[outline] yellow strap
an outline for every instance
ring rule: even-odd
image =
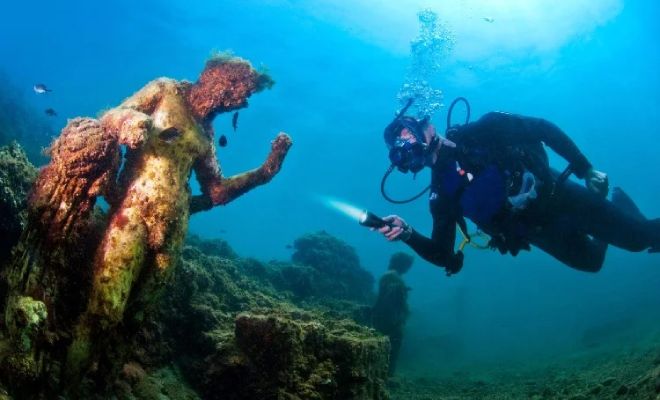
[[[481,250],[487,249],[489,248],[488,244],[488,235],[484,234],[482,231],[478,231],[473,234],[473,236],[485,238],[486,242],[483,244],[475,243],[467,233],[462,230],[459,225],[459,231],[462,235],[463,239],[459,246],[459,251],[463,251],[466,245],[470,244],[473,248]]]

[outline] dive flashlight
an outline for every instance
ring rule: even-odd
[[[391,222],[386,221],[380,217],[369,211],[364,210],[362,214],[360,215],[359,220],[359,224],[368,227],[377,229],[386,226],[392,227],[393,226]]]

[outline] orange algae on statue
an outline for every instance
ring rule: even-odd
[[[138,315],[157,299],[179,257],[190,214],[228,203],[257,186],[267,183],[278,173],[292,142],[287,134],[281,133],[275,138],[265,162],[258,168],[230,177],[224,177],[215,154],[211,122],[217,114],[246,107],[249,95],[272,86],[273,82],[267,75],[257,72],[247,61],[233,57],[215,57],[208,61],[197,82],[193,83],[165,78],[156,79],[97,120],[89,119],[72,119],[52,148],[52,161],[41,172],[30,199],[30,220],[9,274],[10,289],[9,304],[27,296],[35,301],[44,303],[47,315],[38,330],[31,329],[31,342],[40,343],[60,325],[63,336],[73,337],[73,342],[52,340],[37,351],[48,352],[54,344],[69,346],[67,371],[73,375],[83,372],[100,337],[105,335],[125,319],[127,306]],[[77,291],[75,311],[68,310],[64,324],[54,311],[58,301],[57,293],[71,280],[64,275],[75,276],[77,280],[91,282]],[[102,195],[110,205],[108,220],[101,225],[90,217],[97,197]],[[188,181],[194,170],[203,194],[192,197]],[[69,269],[63,264],[69,253],[81,251],[87,249]],[[93,247],[79,245],[95,236],[87,231],[92,231],[100,238]],[[35,268],[33,257],[35,243],[42,257]],[[124,164],[120,171],[121,145],[125,145]],[[38,356],[31,345],[31,353],[22,355],[30,359]],[[11,319],[14,308],[7,307],[5,319]],[[19,336],[18,327],[11,337]],[[53,251],[61,256],[52,258]]]

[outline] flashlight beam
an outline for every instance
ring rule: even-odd
[[[366,215],[366,211],[344,201],[337,199],[333,197],[325,196],[317,196],[318,200],[322,203],[327,207],[336,211],[339,213],[357,221],[360,222],[364,219]]]
[[[323,197],[322,202],[328,207],[346,216],[359,222],[363,220],[365,216],[365,211],[355,206],[343,201],[333,198],[327,197]]]

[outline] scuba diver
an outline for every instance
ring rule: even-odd
[[[380,184],[383,197],[394,203],[404,203],[420,197],[426,190],[407,200],[400,201],[391,199],[385,191],[385,180],[394,169],[415,174],[428,166],[432,171],[429,199],[433,225],[431,238],[425,237],[396,215],[385,216],[386,225],[378,229],[389,240],[401,240],[427,261],[445,268],[448,275],[458,273],[463,265],[463,246],[471,241],[464,218],[471,219],[480,231],[490,236],[489,247],[514,256],[534,245],[568,266],[582,271],[597,272],[602,268],[608,244],[635,252],[644,251],[660,252],[660,219],[650,220],[644,217],[629,197],[619,187],[613,190],[611,201],[606,199],[609,189],[607,175],[595,169],[569,137],[555,125],[547,120],[501,112],[489,112],[474,122],[469,122],[469,103],[463,98],[458,98],[449,106],[445,138],[438,135],[428,116],[420,120],[404,114],[413,101],[405,106],[385,129],[384,134],[391,163]],[[568,161],[569,165],[562,174],[550,167],[544,144]],[[451,125],[451,112],[458,101],[463,101],[468,109],[464,125]],[[456,224],[465,239],[455,252]],[[566,179],[572,174],[586,182],[586,188]]]

